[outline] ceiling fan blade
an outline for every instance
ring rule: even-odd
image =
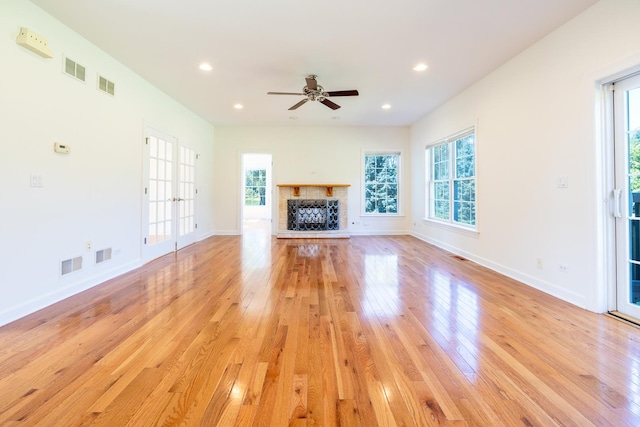
[[[289,110],[294,110],[298,108],[304,104],[310,99],[306,98],[305,98],[288,109]]]
[[[326,92],[328,96],[334,97],[339,96],[358,96],[359,92],[356,90],[346,90],[344,91],[334,91]]]
[[[311,78],[314,76],[310,76],[305,79],[306,80],[307,88],[312,91],[317,89],[318,86],[315,78]]]
[[[321,100],[320,102],[332,109],[335,110],[341,108],[339,105],[325,98],[326,99]]]
[[[280,92],[267,92],[267,94],[272,95],[292,95],[305,96],[305,94],[303,93],[298,93]]]

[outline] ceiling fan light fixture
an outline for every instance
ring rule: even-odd
[[[342,108],[337,104],[327,98],[332,97],[358,96],[359,92],[356,90],[326,91],[322,86],[317,83],[317,75],[310,75],[305,78],[306,84],[302,89],[302,93],[280,92],[267,92],[268,95],[297,95],[306,97],[288,109],[290,110],[295,110],[304,104],[309,101],[317,101],[334,110]]]

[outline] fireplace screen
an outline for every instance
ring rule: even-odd
[[[295,231],[308,231],[339,230],[339,201],[336,199],[289,199],[287,202],[288,218],[287,223],[287,229]]]

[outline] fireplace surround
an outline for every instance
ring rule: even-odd
[[[347,199],[348,184],[278,184],[278,219],[277,238],[348,238]]]

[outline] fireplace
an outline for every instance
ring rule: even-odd
[[[289,199],[287,202],[287,230],[300,231],[308,231],[339,230],[339,201],[336,199]]]
[[[278,205],[277,238],[349,238],[347,212],[347,191],[350,184],[277,184],[278,190]]]

